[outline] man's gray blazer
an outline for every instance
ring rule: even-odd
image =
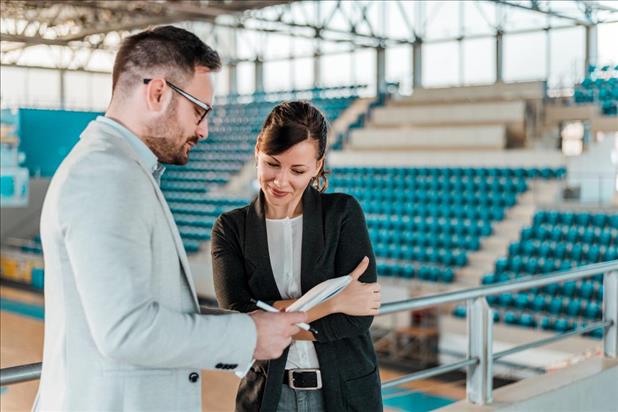
[[[41,217],[41,233],[45,263],[45,338],[42,375],[34,410],[134,410],[197,411],[201,409],[200,369],[245,369],[255,349],[256,335],[254,322],[245,314],[218,316],[201,316],[188,261],[177,227],[159,186],[146,166],[141,163],[131,146],[113,127],[95,120],[84,131],[79,142],[59,167],[49,186]]]

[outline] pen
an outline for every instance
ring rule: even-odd
[[[253,303],[259,308],[265,311],[273,313],[280,312],[278,309],[259,300],[251,299],[252,304]],[[296,325],[302,329],[306,331],[309,331],[316,335],[318,334],[318,331],[313,328],[308,324],[303,322],[304,323],[297,323]]]

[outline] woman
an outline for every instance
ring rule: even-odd
[[[214,225],[211,245],[216,294],[221,307],[244,312],[256,311],[253,299],[265,301],[282,310],[316,285],[330,278],[351,274],[354,279],[340,294],[308,311],[309,322],[318,335],[303,330],[295,336],[292,344],[279,359],[255,363],[241,383],[236,401],[237,411],[380,411],[382,406],[379,374],[369,328],[380,303],[380,290],[376,280],[376,266],[362,210],[355,199],[346,194],[324,194],[327,184],[324,168],[324,160],[327,143],[327,125],[322,113],[307,102],[293,101],[277,105],[268,116],[258,137],[255,151],[260,194],[250,205],[223,214]]]

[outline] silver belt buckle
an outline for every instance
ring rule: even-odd
[[[318,390],[322,388],[322,384],[321,373],[319,369],[307,368],[303,369],[302,367],[298,369],[292,369],[288,371],[288,380],[290,388],[297,390]],[[295,373],[315,374],[315,386],[296,386],[294,375]]]

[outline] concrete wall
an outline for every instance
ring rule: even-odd
[[[615,411],[618,404],[618,394],[616,382],[618,382],[618,359],[593,358],[579,363],[572,366],[536,377],[523,380],[514,384],[495,390],[493,394],[494,401],[491,405],[480,406],[472,405],[466,401],[457,402],[446,407],[439,409],[440,412],[484,412],[495,411],[514,412],[518,411],[533,412],[552,412],[586,411],[605,412]]]
[[[380,126],[397,126],[408,125],[477,124],[524,123],[525,117],[525,102],[521,100],[499,102],[477,103],[443,104],[420,106],[391,106],[375,109],[372,118],[372,124]]]
[[[530,99],[543,99],[545,92],[545,82],[541,81],[535,81],[533,82],[503,83],[487,85],[482,85],[459,87],[435,88],[427,88],[414,90],[413,94],[409,97],[403,98],[399,101],[402,104],[411,104],[418,103],[467,101],[472,100],[476,101],[485,100],[507,100]]]
[[[568,179],[569,185],[580,187],[580,200],[583,202],[592,202],[602,204],[612,202],[616,193],[616,177],[618,174],[618,137],[610,138],[609,137],[600,142],[592,144],[586,152],[579,156],[570,158],[568,162]]]
[[[560,167],[565,165],[565,159],[561,152],[554,150],[511,150],[489,151],[427,151],[393,152],[373,150],[374,151],[357,151],[331,152],[328,157],[328,165],[332,167],[343,166],[379,166],[402,167],[420,167],[424,166],[445,167]]]
[[[552,105],[545,106],[545,128],[558,127],[561,122],[577,120],[586,120],[590,121],[591,131],[594,134],[598,132],[618,132],[618,117],[612,116],[602,116],[598,104],[590,104],[588,105],[576,105],[572,106]]]
[[[483,126],[439,127],[415,128],[368,128],[354,130],[345,149],[356,150],[369,150],[382,149],[386,150],[401,149],[418,149],[422,148],[439,149],[454,149],[458,148],[475,149],[503,149],[506,144],[506,129],[504,125],[489,125]]]

